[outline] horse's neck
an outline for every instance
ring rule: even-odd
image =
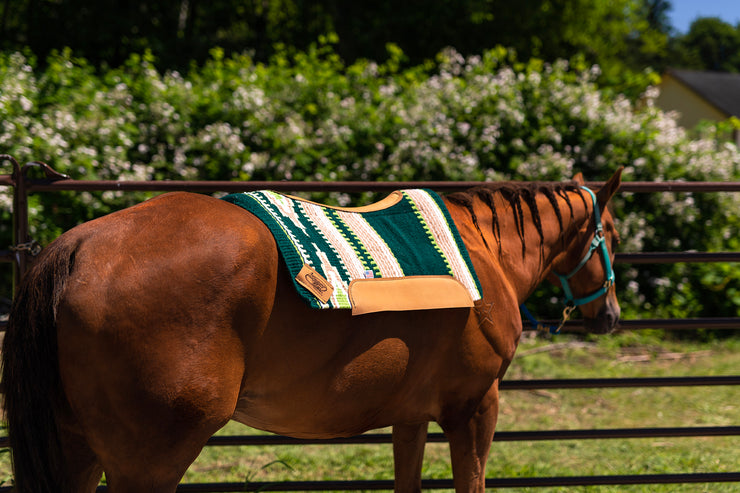
[[[547,197],[542,194],[537,195],[537,206],[542,226],[542,239],[532,219],[532,213],[526,204],[522,203],[524,229],[520,238],[516,217],[508,201],[499,196],[495,198],[499,226],[500,236],[494,230],[490,208],[478,201],[474,202],[480,228],[480,232],[471,233],[471,227],[465,228],[469,231],[465,240],[477,245],[473,248],[478,252],[485,250],[488,264],[485,268],[497,271],[506,278],[519,302],[523,303],[546,277],[564,256],[569,245],[575,239],[575,234],[590,217],[590,209],[578,193],[568,192],[572,210],[561,196],[557,200],[563,224],[561,229],[555,210]]]
[[[544,194],[537,197],[537,203],[542,226],[542,239],[534,224],[528,207],[524,204],[525,229],[524,233],[525,247],[523,254],[521,239],[512,232],[517,230],[512,214],[502,216],[502,241],[507,242],[499,255],[499,262],[509,275],[520,303],[524,302],[536,288],[566,256],[567,250],[576,238],[576,234],[590,217],[590,209],[580,195],[569,191],[570,207],[565,199],[559,197],[557,202],[562,220],[562,229],[557,218],[555,210]],[[504,228],[512,233],[504,234]]]

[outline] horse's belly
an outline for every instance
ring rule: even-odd
[[[332,404],[323,405],[316,402],[304,403],[299,401],[289,400],[282,402],[259,402],[244,398],[239,401],[232,419],[251,427],[284,435],[300,438],[328,438],[358,435],[368,430],[391,425],[395,419],[390,418],[393,411],[382,405],[375,406],[354,402],[332,400]]]
[[[303,405],[297,402],[274,405],[267,403],[257,403],[241,399],[232,417],[233,420],[254,428],[296,438],[330,438],[354,436],[370,430],[392,425],[398,421],[398,409],[393,409],[388,406],[340,405]],[[428,421],[432,417],[426,416],[416,421]]]
[[[316,422],[309,419],[284,418],[258,413],[248,412],[238,407],[231,419],[253,428],[295,438],[316,438],[325,439],[358,435],[370,429],[378,428],[382,426],[358,426],[338,427],[337,423],[331,424],[327,422]]]
[[[316,371],[305,371],[299,366],[294,366],[290,372],[273,373],[267,372],[252,385],[248,385],[243,389],[233,419],[249,426],[295,437],[317,437],[324,438],[355,435],[371,429],[387,426],[399,420],[429,419],[436,392],[434,388],[425,387],[410,360],[410,351],[406,342],[396,338],[387,338],[376,342],[372,347],[351,356],[343,355]]]

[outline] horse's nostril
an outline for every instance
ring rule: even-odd
[[[615,329],[618,325],[620,317],[621,311],[618,307],[615,309],[607,305],[604,308],[606,313],[605,314],[605,318],[608,330],[610,331]]]
[[[609,311],[610,319],[610,321],[613,327],[616,326],[619,322],[621,311],[619,307],[617,305],[616,309],[612,310]]]

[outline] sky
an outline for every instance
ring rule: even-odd
[[[718,17],[735,27],[740,21],[740,0],[671,0],[672,9],[668,14],[673,26],[679,33],[684,34],[688,31],[690,24],[698,17]]]

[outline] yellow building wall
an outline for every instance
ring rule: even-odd
[[[678,122],[683,127],[687,129],[693,129],[701,120],[724,121],[730,116],[720,111],[712,105],[707,102],[670,75],[665,74],[659,86],[660,93],[655,103],[660,108],[667,111],[677,111],[680,115]]]

